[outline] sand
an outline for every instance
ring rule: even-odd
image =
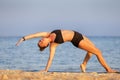
[[[86,73],[82,73],[66,72],[29,72],[18,70],[0,70],[0,80],[120,80],[120,73],[100,73],[94,72]]]

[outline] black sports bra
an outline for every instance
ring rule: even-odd
[[[60,43],[58,44],[64,43],[64,41],[62,35],[61,30],[55,30],[50,33],[55,33],[56,35],[56,37],[54,41],[56,43]]]

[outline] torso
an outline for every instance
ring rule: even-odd
[[[79,43],[83,38],[82,34],[75,31],[69,30],[55,30],[50,33],[55,35],[54,41],[52,42],[59,43],[60,44],[68,41],[72,43],[74,46],[78,47]]]
[[[55,35],[54,43],[55,42],[60,44],[67,41],[71,41],[74,35],[74,32],[69,30],[55,30],[50,33],[52,33],[56,34]]]

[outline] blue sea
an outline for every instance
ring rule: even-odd
[[[33,39],[26,41],[25,41],[19,46],[15,46],[16,42],[22,37],[0,37],[0,69],[2,69],[7,70],[5,69],[16,70],[33,71],[39,71],[44,69],[47,63],[47,62],[49,55],[49,48],[46,49],[42,52],[40,52],[38,46],[37,48],[37,44],[40,38]],[[61,44],[57,47],[54,59],[53,60],[52,64],[49,70],[49,71],[66,72],[81,72],[79,65],[80,67],[80,65],[83,61],[86,54],[86,52],[73,46],[70,42],[66,42],[66,43]],[[104,57],[109,66],[113,69],[119,70],[120,72],[120,37],[89,37],[94,44],[101,50]],[[95,55],[93,55],[89,61],[87,65],[87,67],[86,71],[89,72],[105,72],[105,70],[98,61]]]

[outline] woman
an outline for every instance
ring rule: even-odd
[[[45,72],[47,72],[48,71],[50,67],[55,53],[56,47],[60,44],[68,41],[72,43],[72,44],[78,48],[85,50],[87,53],[87,54],[82,64],[80,65],[82,72],[85,72],[86,68],[86,65],[89,60],[93,54],[96,55],[97,58],[100,63],[105,69],[108,72],[115,72],[117,71],[113,70],[108,66],[103,57],[100,50],[97,48],[95,46],[88,38],[79,33],[75,31],[69,30],[55,30],[51,32],[40,32],[33,34],[32,34],[25,36],[18,41],[16,45],[18,46],[21,42],[34,38],[43,37],[38,43],[38,46],[42,52],[46,47],[50,46],[50,53],[49,57],[45,70],[41,70]]]

